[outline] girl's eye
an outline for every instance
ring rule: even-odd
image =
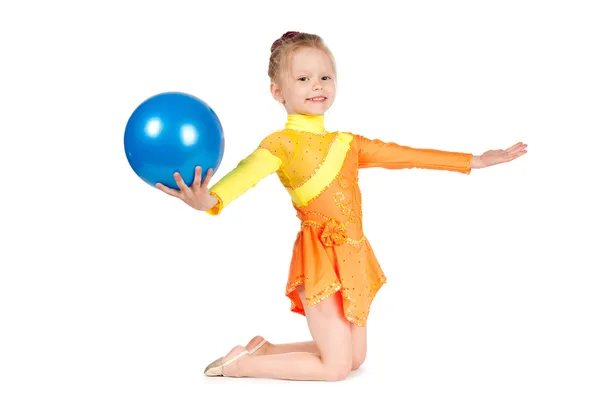
[[[326,80],[332,79],[328,76],[326,76],[321,79]]]
[[[305,77],[300,77],[298,80],[303,81],[305,81],[309,78]]]

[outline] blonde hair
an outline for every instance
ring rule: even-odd
[[[272,81],[278,81],[281,73],[289,64],[290,59],[294,53],[301,48],[313,48],[321,50],[328,54],[332,62],[334,73],[336,73],[336,69],[335,60],[332,53],[326,45],[321,37],[315,34],[293,31],[289,31],[284,34],[272,44],[268,70],[268,75]]]

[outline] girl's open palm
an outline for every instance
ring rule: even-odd
[[[481,167],[486,167],[506,162],[511,161],[527,153],[527,145],[520,142],[504,150],[490,150],[485,152],[478,158],[481,163]]]
[[[201,183],[201,167],[197,166],[195,170],[195,179],[190,187],[187,186],[179,173],[174,173],[174,178],[180,190],[178,191],[170,188],[160,183],[156,183],[156,187],[162,191],[172,196],[180,199],[193,208],[197,210],[204,211],[208,210],[214,206],[214,198],[209,192],[208,186],[213,173],[212,169],[208,170],[204,180]]]

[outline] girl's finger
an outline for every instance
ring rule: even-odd
[[[157,183],[156,186],[157,188],[165,193],[174,197],[181,198],[181,193],[178,191],[165,186],[163,184],[159,183]]]
[[[194,179],[193,184],[192,186],[195,188],[199,188],[201,185],[201,175],[202,169],[200,166],[196,166],[195,171],[195,175]]]
[[[519,154],[523,151],[527,151],[525,150],[527,146],[526,145],[522,145],[514,149],[510,152],[512,155]]]
[[[182,193],[186,194],[189,193],[190,190],[188,186],[186,185],[181,176],[179,173],[175,173],[174,176],[176,183],[180,189]]]
[[[511,160],[513,160],[523,155],[528,152],[526,150],[522,150],[520,151],[511,153],[510,161]]]
[[[519,148],[522,144],[522,142],[520,142],[506,149],[505,151],[510,152]]]
[[[515,156],[515,158],[519,157],[527,153],[527,150],[522,150],[518,152]]]
[[[212,178],[213,173],[213,169],[211,168],[209,168],[206,175],[204,180],[202,184],[203,189],[204,188],[207,188],[211,178]]]

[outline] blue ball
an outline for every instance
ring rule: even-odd
[[[196,165],[202,167],[202,181],[210,167],[215,173],[221,162],[224,152],[224,139],[222,126],[215,112],[203,101],[189,94],[177,92],[167,92],[150,97],[138,106],[131,115],[126,125],[124,137],[124,146],[127,159],[132,169],[143,181],[152,186],[161,183],[170,188],[179,189],[172,174],[179,171],[185,183],[189,186],[193,183]]]

